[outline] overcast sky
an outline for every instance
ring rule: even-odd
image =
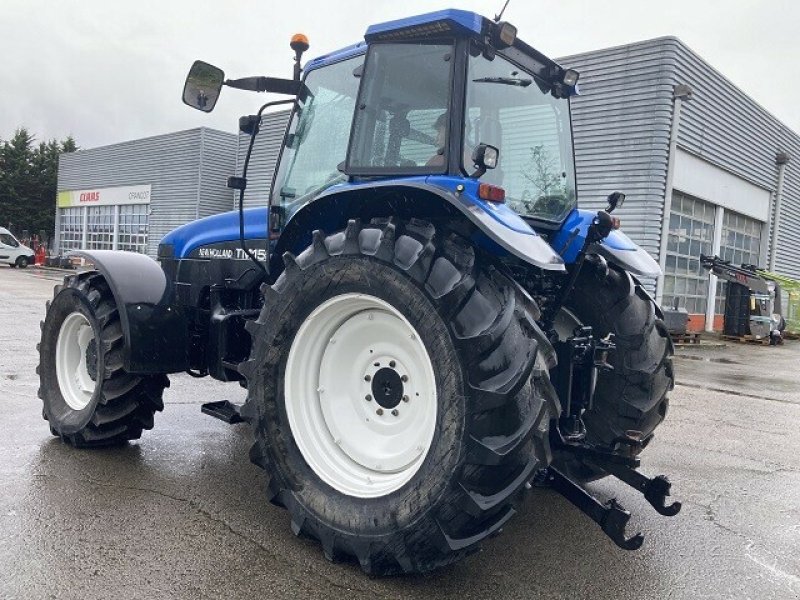
[[[72,135],[83,149],[202,125],[234,132],[239,115],[254,112],[260,98],[239,90],[225,89],[214,113],[203,114],[182,104],[180,98],[187,68],[198,57],[221,67],[230,78],[251,75],[291,76],[292,54],[287,44],[293,32],[304,32],[312,43],[307,59],[359,41],[369,24],[449,7],[473,10],[490,17],[502,6],[502,0],[483,1],[361,0],[272,2],[265,0],[188,1],[182,0],[0,0],[0,139],[7,139],[18,126],[25,126],[40,139]],[[785,0],[657,0],[512,0],[504,17],[518,27],[520,37],[547,55],[555,57],[666,35],[677,36],[792,129],[800,133],[800,78],[798,74],[800,2]]]

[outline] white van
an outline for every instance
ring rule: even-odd
[[[13,267],[25,268],[30,264],[34,264],[34,252],[29,248],[21,244],[7,229],[0,227],[0,264],[7,264]]]

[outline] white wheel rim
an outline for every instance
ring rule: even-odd
[[[62,396],[69,407],[74,410],[82,410],[90,403],[97,383],[90,376],[86,359],[87,349],[94,335],[91,325],[85,316],[79,312],[72,312],[63,322],[59,332],[56,348],[56,374]]]
[[[290,427],[296,443],[306,462],[325,483],[348,496],[371,498],[387,495],[405,485],[420,468],[431,445],[436,425],[437,403],[435,376],[429,355],[418,333],[402,314],[387,302],[370,295],[350,293],[329,299],[314,310],[300,327],[290,348],[285,374],[285,404]]]

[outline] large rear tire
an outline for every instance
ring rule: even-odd
[[[56,286],[53,301],[47,303],[47,315],[42,324],[41,342],[38,346],[40,361],[37,371],[40,377],[39,398],[43,400],[43,417],[49,421],[51,432],[63,441],[76,447],[91,447],[113,445],[139,438],[143,430],[152,429],[155,412],[163,409],[162,395],[169,382],[165,375],[133,375],[124,370],[122,361],[123,335],[114,298],[104,278],[98,272],[65,277],[64,285]]]
[[[580,324],[591,326],[596,337],[604,337],[610,333],[615,335],[616,350],[610,354],[609,362],[615,369],[599,373],[592,409],[583,414],[588,441],[607,449],[613,449],[618,440],[630,433],[642,439],[642,447],[633,450],[638,453],[652,440],[654,431],[666,416],[668,405],[668,392],[674,388],[674,373],[672,359],[674,348],[659,307],[638,281],[622,269],[610,264],[607,275],[599,275],[595,267],[587,264],[580,276],[567,307]],[[565,456],[557,453],[556,462],[575,480],[588,481],[602,477],[605,473],[587,466],[570,455]]]
[[[512,283],[460,237],[440,233],[428,222],[396,223],[382,219],[364,227],[351,220],[346,230],[326,237],[315,231],[313,244],[296,257],[285,254],[286,269],[273,286],[263,286],[264,306],[259,319],[247,326],[253,339],[251,358],[239,367],[247,380],[248,398],[242,414],[253,426],[256,440],[250,458],[269,472],[269,500],[289,510],[293,533],[319,540],[328,560],[355,558],[366,572],[376,574],[426,572],[464,557],[507,522],[528,482],[550,462],[548,431],[551,408],[547,370],[538,358],[548,351],[547,343]]]

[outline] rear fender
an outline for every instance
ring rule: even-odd
[[[123,366],[130,373],[142,374],[179,372],[189,368],[187,352],[188,346],[188,324],[181,308],[172,304],[172,285],[157,262],[142,254],[120,251],[94,250],[90,251],[74,251],[70,253],[86,258],[105,279],[111,289],[119,314],[124,337]]]
[[[612,230],[608,237],[590,247],[589,252],[600,254],[608,261],[617,265],[627,271],[644,278],[655,278],[661,275],[661,269],[657,262],[650,256],[648,252],[639,246],[620,230]],[[559,231],[552,237],[551,244],[568,265],[576,261],[587,236],[589,227],[597,212],[575,209],[567,218]]]
[[[469,180],[442,177],[432,178],[421,177],[399,180],[338,185],[303,206],[293,214],[276,245],[271,266],[276,274],[283,268],[280,259],[285,250],[298,252],[310,244],[313,230],[335,231],[344,227],[349,219],[397,216],[401,218],[414,218],[438,220],[444,219],[471,225],[467,230],[474,242],[489,251],[499,255],[509,254],[528,264],[550,271],[565,271],[564,263],[545,240],[535,232],[515,213],[504,205],[493,205],[475,197]]]

